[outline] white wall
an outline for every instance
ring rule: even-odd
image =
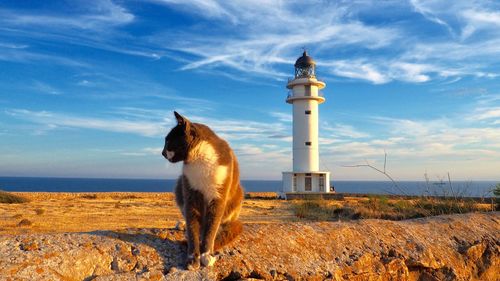
[[[319,170],[319,158],[318,135],[318,101],[314,99],[303,99],[299,100],[294,100],[293,105],[293,170],[306,172]],[[293,88],[294,96],[305,94],[304,93],[304,85],[298,85]],[[311,95],[317,95],[317,86],[311,86]],[[309,115],[305,114],[305,110],[310,110],[311,114]],[[311,146],[306,146],[305,142],[311,142]]]
[[[288,172],[283,172],[283,192],[287,193],[288,192],[306,192],[305,187],[305,183],[306,173]],[[312,188],[310,192],[326,192],[330,192],[330,172],[319,172],[317,173],[311,173],[312,184]],[[324,174],[323,175],[325,181],[324,190],[322,191],[320,189],[319,182],[320,178],[320,174]],[[297,189],[293,191],[293,179],[295,175],[297,183]]]

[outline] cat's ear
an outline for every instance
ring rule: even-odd
[[[175,111],[174,110],[174,114],[177,121],[177,124],[182,126],[185,125],[189,124],[189,120],[181,115]]]

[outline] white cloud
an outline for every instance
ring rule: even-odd
[[[482,108],[476,108],[475,112],[468,117],[470,120],[474,120],[478,121],[488,119],[496,118],[500,119],[500,107],[492,107]]]
[[[35,51],[30,51],[29,48],[21,48],[17,49],[9,48],[3,48],[0,45],[0,61],[4,61],[24,63],[29,63],[46,62],[61,65],[73,67],[85,68],[89,67],[89,64],[72,58],[68,58],[63,56],[57,55],[52,55],[39,53]]]
[[[160,156],[163,149],[162,147],[147,147],[137,151],[123,151],[119,152],[120,155],[129,156],[143,157],[146,156]]]
[[[33,111],[22,109],[12,109],[5,112],[11,116],[31,121],[31,122],[38,124],[49,125],[59,127],[90,129],[100,130],[112,132],[125,133],[130,133],[150,137],[163,135],[168,127],[166,123],[150,122],[142,120],[135,121],[120,119],[107,119],[91,117],[84,117],[68,114],[55,113],[46,111]]]
[[[293,120],[293,118],[291,114],[290,113],[276,112],[271,112],[270,115],[278,119],[279,121],[284,122],[292,122]]]
[[[52,95],[60,95],[61,93],[60,91],[47,83],[40,81],[34,81],[33,88],[32,86],[33,90],[34,90],[41,93]]]
[[[89,129],[121,133],[126,133],[149,137],[155,137],[164,136],[175,124],[172,114],[172,110],[163,111],[154,109],[145,109],[130,107],[122,107],[110,112],[112,116],[106,117],[99,117],[80,116],[72,114],[46,111],[34,111],[23,109],[11,109],[6,111],[7,114],[16,118],[27,120],[33,123],[43,125],[38,130],[44,133],[49,130],[69,128]],[[287,141],[280,138],[276,138],[276,135],[280,135],[290,137],[284,124],[278,123],[259,122],[248,120],[237,120],[202,117],[189,114],[188,118],[193,122],[206,124],[220,136],[230,141],[237,142],[243,140],[254,140],[262,142]]]
[[[237,32],[236,34],[223,32],[223,35],[206,35],[174,31],[158,35],[150,39],[158,44],[168,44],[165,42],[174,42],[168,48],[196,56],[191,62],[185,64],[181,69],[188,70],[203,68],[216,68],[221,66],[242,72],[279,79],[285,78],[289,75],[278,70],[277,66],[284,64],[292,64],[296,58],[298,50],[303,46],[313,46],[321,52],[329,53],[330,49],[340,46],[355,45],[370,49],[375,49],[387,46],[399,37],[399,30],[394,28],[369,26],[351,16],[349,11],[341,4],[337,3],[323,4],[322,13],[317,12],[318,7],[314,4],[306,7],[302,4],[290,2],[256,1],[220,2],[215,6],[212,1],[183,1],[183,5],[193,7],[192,12],[198,14],[199,10],[206,6],[214,7],[214,12],[205,13],[206,17],[221,16],[221,20],[228,20]],[[380,81],[380,77],[367,65],[362,67],[363,71],[369,75],[371,80]],[[165,4],[178,4],[178,1],[161,1]],[[342,71],[352,76],[347,69]],[[184,38],[181,40],[171,40],[174,38]]]
[[[390,77],[386,76],[383,72],[379,70],[372,64],[368,63],[358,60],[353,60],[349,61],[345,60],[336,60],[338,61],[322,62],[319,64],[328,67],[327,70],[333,74],[338,76],[357,79],[366,80],[374,83],[375,84],[381,84],[386,83],[391,80]]]
[[[224,8],[216,1],[212,0],[192,0],[188,1],[176,0],[149,0],[151,1],[160,4],[175,6],[182,8],[186,11],[193,12],[201,16],[206,17],[213,17],[217,18],[222,17],[227,17],[231,19],[232,22],[237,20]]]
[[[449,5],[448,5],[443,1],[429,1],[411,0],[410,2],[415,10],[420,13],[429,20],[444,26],[451,31],[451,28],[447,22],[439,17],[435,12],[443,11],[449,9]]]
[[[431,79],[430,77],[423,73],[427,73],[433,71],[433,67],[429,65],[403,62],[396,62],[398,63],[393,63],[391,67],[393,70],[392,76],[395,78],[399,78],[402,80],[412,82],[425,82]]]
[[[333,135],[334,140],[337,137],[354,139],[361,138],[366,138],[370,136],[368,133],[362,132],[359,130],[350,125],[344,124],[340,124],[338,123],[333,125],[333,126],[325,122],[325,123],[321,125],[320,130],[322,131],[331,132]]]
[[[301,47],[308,47],[317,59],[322,72],[339,77],[366,81],[376,84],[384,84],[395,80],[416,83],[444,80],[452,84],[466,75],[492,79],[499,76],[489,68],[495,62],[491,58],[500,55],[499,14],[494,4],[483,1],[410,1],[414,12],[419,13],[432,22],[447,28],[452,37],[442,36],[430,39],[407,28],[404,24],[379,24],[363,19],[368,12],[379,16],[393,9],[402,9],[409,14],[407,3],[345,2],[313,2],[306,5],[297,1],[266,1],[254,0],[240,1],[188,0],[149,0],[164,9],[172,8],[200,19],[209,19],[211,32],[201,32],[199,27],[189,25],[182,29],[166,26],[162,31],[141,37],[130,34],[116,28],[134,22],[137,16],[122,5],[106,0],[97,1],[73,16],[52,14],[30,14],[2,9],[0,22],[7,26],[24,29],[21,34],[32,39],[57,41],[152,59],[168,58],[179,62],[181,71],[194,71],[248,81],[255,77],[264,77],[282,81],[292,74],[282,69],[284,65],[291,67]],[[51,58],[44,54],[38,54],[13,47],[25,45],[5,43],[3,48],[11,48],[7,54],[0,54],[0,60],[27,62]],[[29,30],[29,26],[44,26],[41,30]],[[471,35],[485,31],[485,36],[475,38]],[[122,41],[132,42],[124,46]]]
[[[292,164],[291,157],[291,147],[278,149],[274,147],[272,148],[266,147],[266,145],[258,144],[241,143],[232,145],[240,166],[240,171],[243,178],[257,178],[262,179],[271,178],[273,179],[283,171],[290,169]]]
[[[71,16],[47,14],[31,14],[8,11],[9,10],[0,10],[2,17],[0,21],[12,25],[21,26],[30,25],[54,27],[58,29],[62,29],[75,28],[83,30],[93,30],[107,28],[114,25],[128,24],[134,20],[134,15],[130,13],[124,8],[115,4],[110,0],[97,0],[86,4],[85,8],[83,13]]]

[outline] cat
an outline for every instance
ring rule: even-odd
[[[187,255],[186,268],[192,270],[199,268],[200,264],[204,266],[213,266],[216,260],[214,256],[215,251],[232,241],[242,232],[242,224],[238,219],[243,200],[243,189],[240,183],[238,162],[235,155],[227,142],[217,136],[208,126],[197,123],[192,123],[186,118],[174,111],[177,124],[168,134],[165,139],[165,144],[162,154],[167,160],[173,163],[183,161],[182,175],[178,178],[175,189],[175,196],[176,202],[181,211],[186,222]]]

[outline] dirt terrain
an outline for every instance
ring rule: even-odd
[[[265,199],[246,199],[241,216],[244,223],[244,231],[236,241],[216,254],[217,262],[213,268],[203,268],[197,271],[186,271],[183,266],[186,255],[183,231],[174,226],[180,218],[180,213],[174,203],[172,193],[91,193],[81,194],[59,193],[17,193],[31,200],[24,204],[0,204],[0,280],[83,280],[87,281],[126,280],[378,280],[500,280],[500,212],[478,212],[395,221],[372,219],[313,221],[297,218],[290,201]],[[340,201],[322,203],[341,206],[371,203],[365,198],[346,198]]]

